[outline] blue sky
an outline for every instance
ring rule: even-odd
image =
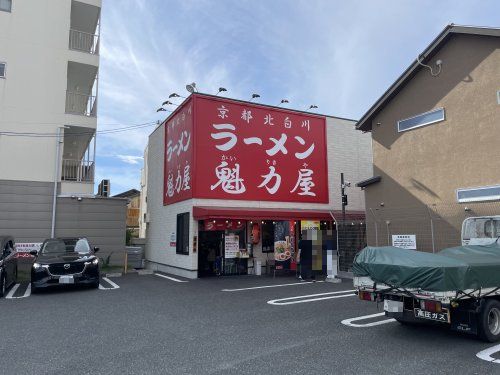
[[[261,94],[260,103],[275,105],[285,98],[289,100],[288,108],[304,110],[312,104],[318,105],[318,113],[358,119],[448,23],[500,27],[500,1],[493,0],[461,1],[421,1],[251,0],[123,0],[117,1],[103,0],[101,24],[101,59],[99,79],[99,130],[163,120],[166,112],[158,114],[156,110],[172,91],[186,96],[185,85],[194,81],[201,92],[214,94],[220,86],[227,88],[226,97],[248,100],[253,92]],[[112,194],[139,187],[143,152],[153,126],[128,132],[98,136],[97,146],[97,182],[104,178],[111,179]]]

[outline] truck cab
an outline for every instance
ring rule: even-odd
[[[492,216],[472,217],[465,219],[462,225],[461,238],[462,246],[471,245],[488,245],[494,243],[500,236],[500,215],[498,216]]]

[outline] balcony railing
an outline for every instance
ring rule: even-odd
[[[73,29],[70,29],[69,40],[69,48],[75,50],[97,55],[99,54],[99,35],[84,32]]]
[[[63,159],[62,163],[62,167],[61,180],[65,181],[84,182],[94,182],[94,162],[90,161],[67,159]]]
[[[66,113],[75,114],[92,117],[96,117],[97,103],[96,96],[72,92],[67,91],[66,98]]]

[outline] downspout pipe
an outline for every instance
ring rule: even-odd
[[[53,198],[52,211],[51,234],[51,238],[55,238],[56,211],[57,199],[57,186],[59,177],[60,167],[60,146],[62,142],[61,139],[61,127],[57,127],[56,150],[55,166],[54,177]]]

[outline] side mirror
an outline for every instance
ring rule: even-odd
[[[94,252],[97,252],[101,249],[99,247],[94,247]]]
[[[29,253],[30,255],[37,256],[38,254],[39,253],[35,250],[31,250]]]

